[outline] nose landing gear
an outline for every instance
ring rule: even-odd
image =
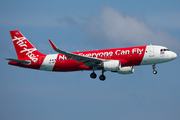
[[[152,65],[153,69],[153,74],[157,74],[157,70],[156,72],[155,67],[156,69],[155,65],[157,64],[154,64]]]
[[[153,74],[157,74],[157,71],[155,70],[153,70]]]

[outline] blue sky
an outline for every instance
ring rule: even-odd
[[[128,0],[124,1],[116,0],[105,0],[101,1],[93,0],[89,1],[79,0],[74,1],[70,0],[63,1],[49,0],[33,0],[29,1],[21,0],[0,0],[0,67],[1,65],[0,73],[1,77],[0,82],[0,120],[40,120],[42,119],[47,120],[51,119],[56,120],[62,119],[67,120],[75,119],[82,120],[102,119],[107,120],[111,119],[116,120],[122,119],[123,120],[153,120],[167,120],[171,119],[176,120],[180,119],[179,110],[180,112],[180,93],[179,68],[180,66],[179,57],[173,61],[166,63],[156,65],[157,75],[152,74],[152,66],[136,66],[134,74],[128,75],[122,75],[109,72],[105,72],[107,79],[103,83],[98,79],[92,80],[89,76],[92,71],[74,72],[50,72],[33,70],[10,66],[4,58],[17,58],[9,32],[11,30],[20,30],[31,42],[39,51],[45,54],[54,53],[47,39],[51,39],[60,49],[68,51],[85,50],[89,50],[135,46],[141,45],[156,44],[165,46],[175,52],[179,55],[180,51],[180,1],[176,0],[153,0],[149,1],[143,0]],[[98,77],[102,71],[97,71]]]

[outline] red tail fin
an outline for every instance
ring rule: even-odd
[[[33,61],[33,62],[37,62],[38,61],[38,57],[42,54],[26,39],[19,31],[15,30],[17,31],[10,31],[10,32],[14,46],[19,60],[20,59],[26,58]]]

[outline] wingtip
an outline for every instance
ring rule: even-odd
[[[58,49],[57,48],[51,40],[49,38],[49,41],[54,50]]]
[[[6,60],[10,60],[10,58],[3,58]]]

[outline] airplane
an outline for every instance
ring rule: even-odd
[[[95,72],[97,70],[102,70],[102,74],[98,77],[103,82],[106,78],[104,74],[105,71],[109,71],[114,72],[120,74],[132,74],[134,71],[134,66],[145,65],[152,65],[154,75],[158,73],[155,69],[155,65],[161,63],[167,62],[173,60],[177,57],[176,53],[171,51],[167,48],[162,46],[154,45],[140,46],[134,47],[118,48],[110,49],[96,50],[86,51],[68,52],[58,49],[52,41],[50,39],[49,41],[52,47],[59,54],[52,54],[46,55],[39,52],[26,38],[20,31],[16,30],[13,31],[10,31],[10,32],[12,39],[17,55],[18,59],[6,58],[6,60],[9,60],[9,64],[12,65],[27,68],[35,69],[40,70],[60,72],[80,71],[87,70],[91,70],[92,72],[90,75],[91,78],[95,79],[97,76]]]

